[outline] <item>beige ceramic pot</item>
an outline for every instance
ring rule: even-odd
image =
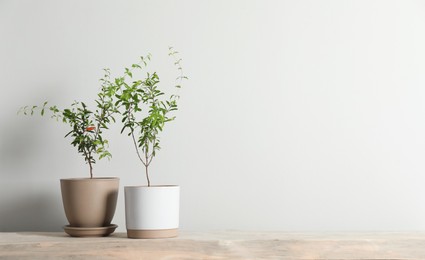
[[[119,178],[100,178],[60,179],[62,196],[65,213],[71,227],[82,228],[88,228],[105,227],[110,225],[115,212],[119,187]]]

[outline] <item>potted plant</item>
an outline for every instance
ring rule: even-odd
[[[155,72],[151,73],[147,72],[146,77],[136,80],[132,79],[134,70],[143,70],[151,58],[150,54],[145,57],[141,57],[141,61],[137,64],[133,64],[131,69],[126,68],[124,76],[115,79],[115,88],[117,89],[115,105],[119,108],[119,112],[122,116],[122,134],[125,130],[132,141],[137,157],[144,169],[147,182],[147,186],[125,186],[125,206],[127,234],[129,238],[160,238],[177,236],[179,223],[179,201],[180,187],[176,185],[152,185],[150,180],[149,169],[153,159],[160,148],[160,140],[159,135],[163,130],[165,124],[176,119],[169,115],[177,109],[178,95],[174,94],[164,98],[165,94],[159,87],[159,75]],[[181,81],[188,78],[182,74],[181,59],[176,58],[177,52],[170,47],[169,55],[173,57],[180,74],[177,78],[179,84],[174,87],[179,90]]]
[[[100,159],[105,158],[111,158],[111,153],[107,150],[108,144],[108,140],[103,137],[103,130],[108,129],[108,124],[115,120],[113,116],[117,111],[113,103],[113,96],[115,92],[114,85],[110,83],[109,76],[109,70],[105,69],[105,76],[101,79],[102,85],[101,90],[96,100],[96,109],[93,113],[84,102],[79,102],[75,101],[69,108],[60,109],[56,106],[47,107],[47,101],[41,107],[35,106],[21,108],[21,112],[27,115],[33,115],[35,111],[40,111],[41,115],[45,115],[46,110],[51,113],[51,117],[69,125],[71,129],[65,136],[72,138],[71,144],[77,148],[78,153],[82,155],[89,168],[90,178],[79,178],[61,179],[60,181],[63,204],[66,216],[70,224],[64,227],[65,232],[72,236],[106,236],[115,231],[117,225],[111,224],[115,211],[119,186],[119,178],[113,177],[93,177],[93,167],[96,162],[95,155]]]

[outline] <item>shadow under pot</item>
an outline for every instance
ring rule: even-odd
[[[80,237],[86,237],[107,236],[115,231],[117,225],[110,224],[114,216],[116,207],[119,187],[119,178],[112,177],[110,178],[84,178],[60,179],[63,204],[65,212],[69,225],[63,227],[65,232],[71,236]]]
[[[178,234],[179,220],[179,207],[180,187],[175,185],[166,185],[162,186],[125,186],[125,208],[127,235],[130,238],[165,238],[176,237]]]

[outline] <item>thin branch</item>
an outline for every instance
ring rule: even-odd
[[[131,134],[132,138],[135,148],[137,155],[140,160],[143,164],[145,166],[147,165],[145,161],[142,158],[140,154],[139,149],[137,144],[136,139],[134,135],[134,130],[132,126],[131,129]],[[132,109],[130,105],[127,112],[128,114],[127,120],[130,121],[132,116],[133,116],[132,111]]]
[[[149,159],[150,158],[148,163],[146,164],[149,166],[154,157],[154,151],[155,149],[156,139],[153,143],[152,149],[152,153],[149,155]]]
[[[148,187],[150,187],[150,180],[148,170],[149,164],[145,164],[145,171],[148,184]],[[146,162],[148,161],[148,156],[149,158],[148,152],[148,148],[147,150],[148,144],[147,140],[145,143],[145,148],[144,150]]]
[[[144,165],[144,166],[148,166],[147,165],[143,160],[139,152],[139,151],[136,140],[135,141],[135,137],[133,131],[132,129],[131,134],[133,141],[136,151],[137,154],[140,160]]]
[[[92,180],[93,176],[93,172],[92,174],[93,169],[90,158],[91,157],[90,155],[90,151],[89,154],[87,154],[86,149],[87,148],[83,148],[83,152],[85,157],[86,162],[88,162],[90,169],[90,177]]]

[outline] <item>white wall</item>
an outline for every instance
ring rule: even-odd
[[[0,231],[44,230],[59,231],[66,222],[61,204],[59,178],[88,176],[87,166],[64,137],[67,127],[46,118],[17,116],[16,112],[21,105],[41,103],[46,100],[64,107],[75,99],[86,100],[95,98],[103,68],[110,67],[116,76],[141,55],[151,52],[155,61],[153,65],[165,82],[175,75],[168,63],[167,48],[170,44],[181,52],[184,68],[190,79],[184,87],[177,120],[169,125],[162,136],[163,148],[151,169],[153,182],[157,184],[178,184],[182,185],[181,228],[187,230],[233,229],[306,231],[363,230],[425,230],[425,40],[425,3],[420,1],[225,1],[190,0],[182,1],[22,1],[2,0],[0,4],[0,177]],[[114,159],[97,163],[95,173],[99,176],[120,176],[122,186],[145,183],[144,176],[129,139],[114,128],[109,135]],[[114,222],[125,230],[122,188]]]

